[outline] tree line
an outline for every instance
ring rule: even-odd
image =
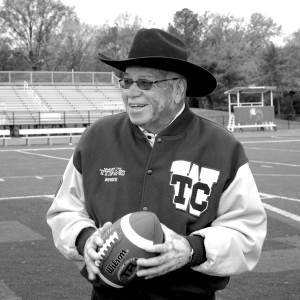
[[[224,15],[206,11],[202,15],[185,8],[176,12],[165,30],[183,39],[189,49],[189,60],[204,67],[215,75],[218,81],[218,86],[216,90],[211,96],[200,98],[190,98],[189,102],[192,106],[210,108],[227,109],[226,97],[224,91],[237,86],[276,86],[278,90],[275,94],[276,112],[286,114],[292,117],[300,111],[300,29],[289,36],[282,45],[276,45],[273,40],[282,33],[281,26],[276,24],[274,20],[259,13],[253,13],[249,21],[229,15]],[[0,8],[0,71],[21,71],[25,70],[50,71],[112,71],[110,67],[100,62],[96,57],[99,51],[114,59],[123,59],[127,57],[134,35],[142,26],[142,20],[137,16],[132,16],[128,14],[122,14],[117,17],[113,26],[106,25],[94,26],[81,22],[75,12],[74,7],[65,6],[60,0],[4,0]],[[246,96],[246,100],[255,100],[259,95]],[[122,76],[115,69],[116,76]]]

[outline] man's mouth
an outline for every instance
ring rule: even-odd
[[[146,104],[129,104],[129,107],[132,108],[142,108],[148,105]]]

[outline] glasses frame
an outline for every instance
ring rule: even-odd
[[[153,86],[155,84],[162,82],[169,81],[173,80],[182,79],[182,77],[175,77],[177,78],[173,78],[160,80],[151,81],[147,79],[141,79],[135,80],[135,81],[129,78],[125,78],[119,79],[120,87],[123,89],[128,89],[134,84],[132,83],[136,83],[139,89],[144,90],[150,90]],[[131,82],[131,83],[128,87],[122,86],[122,81],[123,83],[124,79],[132,81]],[[150,87],[148,88],[144,88],[141,84],[142,81],[146,82],[150,84]]]

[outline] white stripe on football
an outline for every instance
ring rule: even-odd
[[[121,218],[121,228],[123,232],[130,242],[131,242],[138,247],[144,249],[148,247],[146,246],[151,246],[155,243],[153,242],[155,241],[147,239],[137,233],[136,232],[132,227],[130,223],[130,216],[133,214],[128,214]]]

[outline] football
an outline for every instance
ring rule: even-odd
[[[137,266],[136,261],[139,258],[148,258],[156,256],[158,254],[146,252],[143,248],[148,245],[163,243],[163,231],[158,217],[153,212],[146,212],[142,211],[130,213],[124,216],[115,222],[103,235],[104,245],[97,250],[102,255],[96,263],[100,270],[100,280],[106,285],[117,288],[122,288],[137,279],[136,273],[139,267]]]

